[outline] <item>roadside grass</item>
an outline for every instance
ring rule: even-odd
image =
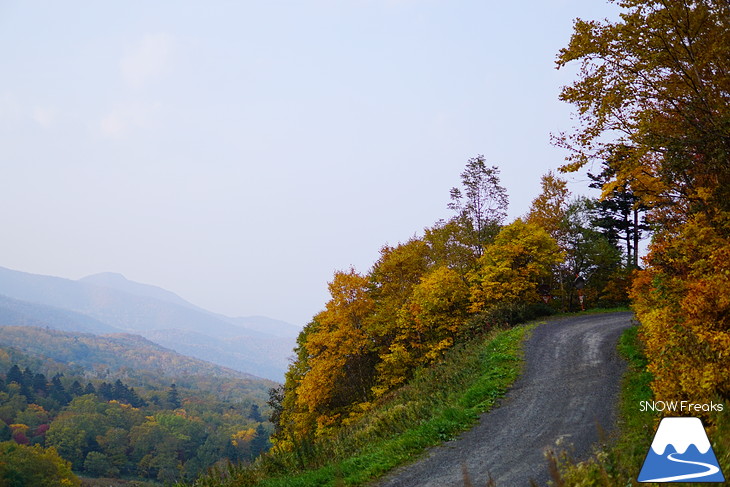
[[[557,456],[548,454],[552,479],[550,484],[557,487],[584,486],[598,487],[635,486],[646,485],[637,483],[637,478],[649,449],[657,426],[662,414],[658,412],[640,411],[640,401],[651,401],[653,397],[650,387],[652,376],[646,369],[647,361],[642,349],[638,334],[639,326],[634,326],[623,333],[619,341],[618,350],[628,363],[627,371],[623,378],[619,409],[619,426],[617,435],[612,438],[606,438],[591,458],[583,462],[575,462],[565,452]],[[712,445],[726,479],[730,471],[730,422],[726,418],[730,405],[724,401],[724,412],[710,414],[708,434],[713,441]],[[696,485],[696,483],[674,483],[671,485],[682,486]]]
[[[310,487],[363,485],[397,466],[411,461],[429,447],[451,439],[474,424],[482,412],[489,411],[521,373],[523,339],[534,324],[492,331],[481,338],[454,347],[439,365],[419,370],[409,384],[396,391],[356,422],[342,429],[338,435],[312,443],[301,443],[292,452],[272,451],[262,456],[250,466],[230,465],[201,477],[192,484],[178,483],[176,487]]]

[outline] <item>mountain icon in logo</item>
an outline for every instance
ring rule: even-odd
[[[662,419],[638,477],[638,482],[725,482],[724,477],[704,428],[700,419],[695,417],[670,417]]]

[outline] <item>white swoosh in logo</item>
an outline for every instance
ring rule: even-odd
[[[708,470],[704,472],[680,475],[676,476],[641,481],[644,482],[672,482],[682,480],[686,480],[704,477],[715,474],[715,473],[719,472],[719,468],[713,465],[705,463],[678,459],[672,456],[678,453],[673,453],[667,456],[670,461],[701,466],[708,468]]]

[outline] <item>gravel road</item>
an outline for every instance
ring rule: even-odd
[[[625,312],[574,317],[551,320],[535,328],[525,345],[525,371],[495,410],[484,414],[474,428],[442,446],[432,448],[417,462],[397,469],[373,486],[382,487],[433,487],[464,486],[463,469],[467,470],[474,485],[478,487],[486,486],[490,474],[498,487],[528,487],[533,479],[538,486],[548,485],[549,475],[544,453],[547,448],[555,450],[558,443],[575,458],[584,459],[590,455],[592,445],[599,440],[599,430],[610,431],[615,423],[615,411],[619,390],[619,382],[626,365],[615,350],[618,338],[623,330],[631,325],[632,313]]]

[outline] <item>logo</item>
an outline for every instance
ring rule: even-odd
[[[695,417],[668,417],[661,420],[637,480],[641,482],[686,482],[690,481],[705,482],[724,482],[725,480],[701,420]]]

